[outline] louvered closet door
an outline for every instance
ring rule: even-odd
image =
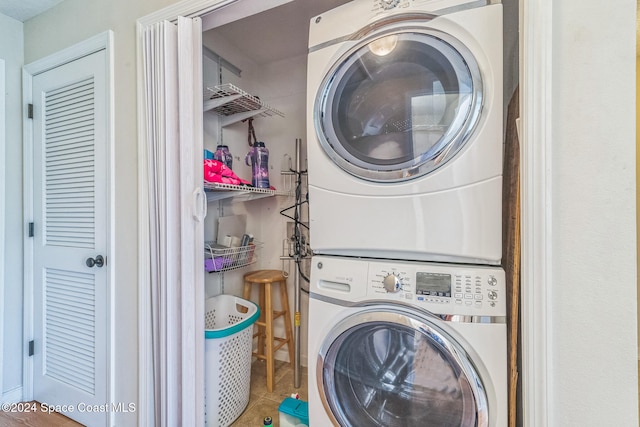
[[[35,332],[34,397],[37,401],[51,405],[68,405],[61,411],[85,425],[96,426],[106,425],[106,411],[111,410],[107,397],[107,365],[108,359],[107,332],[107,277],[108,273],[106,197],[107,193],[106,106],[106,54],[100,51],[33,77],[34,127],[34,210],[35,230],[34,253],[34,326]],[[87,259],[96,259],[99,254],[107,261],[102,265],[87,266]]]

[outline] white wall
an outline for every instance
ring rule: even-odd
[[[0,401],[20,399],[22,380],[22,303],[23,299],[22,244],[24,226],[22,220],[22,114],[21,68],[23,64],[23,24],[15,19],[0,14],[0,58],[5,59],[6,87],[6,129],[0,131],[5,131],[5,164],[0,165],[1,177],[5,183],[6,198],[5,200],[6,212],[0,212],[0,219],[5,223],[5,240],[0,243],[4,245],[5,260],[4,283],[4,299],[0,301],[4,306],[4,319],[0,319],[0,327],[4,327],[3,358],[0,375]]]
[[[295,138],[303,139],[301,154],[301,168],[306,169],[306,87],[307,61],[304,55],[260,65],[252,75],[255,81],[262,82],[259,93],[261,98],[285,114],[285,118],[275,117],[261,119],[262,129],[256,129],[259,139],[265,142],[270,151],[270,182],[281,190],[285,185],[284,179],[280,174],[280,170],[288,168],[288,158],[295,168]],[[253,211],[249,217],[254,223],[261,222],[261,235],[265,242],[262,268],[283,269],[290,272],[288,283],[289,309],[293,324],[294,302],[294,285],[295,263],[288,261],[283,264],[279,257],[283,254],[283,240],[287,235],[286,225],[290,220],[279,214],[280,211],[293,205],[295,201],[294,197],[284,197],[278,196],[259,205],[260,201],[252,202]],[[301,293],[300,357],[302,365],[307,365],[308,309],[308,299],[306,293]],[[286,350],[281,349],[275,357],[287,359]],[[276,334],[284,337],[284,330],[278,327]],[[307,207],[303,207],[300,214],[305,215]],[[293,210],[288,210],[286,214],[293,216]],[[307,192],[303,189],[303,197]],[[306,221],[306,216],[300,219]]]
[[[306,54],[266,64],[257,64],[240,52],[230,40],[226,40],[212,32],[204,32],[203,43],[242,70],[241,79],[223,70],[223,83],[232,82],[282,112],[286,116],[256,117],[254,123],[257,139],[264,142],[269,150],[270,184],[280,190],[285,189],[285,180],[280,173],[283,168],[288,169],[288,157],[295,168],[295,138],[303,138],[302,168],[305,169],[306,101]],[[280,258],[283,253],[283,240],[286,236],[286,224],[289,220],[278,212],[293,205],[295,198],[277,196],[246,202],[223,203],[224,215],[247,214],[247,228],[264,246],[260,254],[260,262],[249,268],[284,269],[292,274],[288,281],[289,305],[293,323],[294,297],[294,262],[283,262]],[[234,157],[233,171],[241,178],[251,181],[251,170],[243,161],[250,148],[247,141],[247,123],[238,123],[223,129],[223,143],[228,145]],[[252,270],[244,269],[224,274],[225,293],[242,296],[242,275]],[[301,296],[301,363],[306,366],[307,352],[307,311],[308,301],[306,295]],[[218,290],[215,275],[207,275],[207,290]],[[288,358],[286,347],[277,353],[276,358],[284,360]],[[285,336],[278,320],[276,326],[276,336]],[[205,113],[205,122],[213,120],[212,113]],[[215,206],[209,206],[209,211],[213,217]],[[206,241],[216,236],[206,235]],[[277,295],[274,304],[279,304]],[[216,148],[209,144],[208,149]]]
[[[636,315],[635,112],[635,58],[636,0],[620,0],[604,3],[598,0],[565,0],[553,3],[553,78],[551,178],[553,189],[551,218],[553,233],[551,316],[551,415],[548,426],[638,426]]]
[[[137,208],[138,204],[137,185],[137,142],[136,23],[137,19],[173,3],[173,0],[94,0],[89,2],[82,0],[66,0],[58,5],[24,24],[24,49],[25,63],[30,63],[109,29],[114,30],[115,84],[115,221],[116,251],[111,255],[115,265],[115,323],[116,339],[114,352],[115,368],[113,375],[115,382],[114,397],[121,402],[138,402],[137,380],[138,376],[138,311],[138,275]],[[115,420],[116,425],[136,425],[136,413],[118,413]],[[21,157],[14,160],[17,166],[22,164]],[[21,257],[14,264],[21,265]]]

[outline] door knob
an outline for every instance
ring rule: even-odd
[[[86,263],[87,266],[91,268],[95,266],[99,267],[103,267],[105,261],[102,255],[98,255],[94,258],[87,258]]]

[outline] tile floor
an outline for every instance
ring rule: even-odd
[[[252,365],[250,395],[250,400],[248,406],[240,416],[230,427],[238,427],[262,426],[264,417],[270,416],[273,420],[273,427],[279,427],[279,414],[278,407],[286,397],[290,397],[292,393],[298,393],[302,400],[308,401],[308,389],[307,372],[306,368],[302,367],[301,374],[300,388],[294,389],[294,373],[293,369],[288,362],[276,361],[275,378],[276,382],[274,390],[272,393],[267,392],[266,385],[266,376],[265,361],[256,360]]]
[[[288,362],[276,361],[276,369],[275,374],[276,384],[273,393],[266,392],[266,375],[265,362],[259,360],[252,363],[250,398],[248,406],[236,421],[230,427],[257,427],[263,425],[263,419],[267,416],[273,418],[273,427],[279,427],[279,414],[278,407],[286,397],[290,397],[292,393],[298,393],[302,400],[308,401],[308,391],[307,370],[303,367],[301,371],[300,388],[294,389],[294,372]],[[38,412],[8,413],[0,412],[0,427],[28,426],[39,427],[80,427],[81,425],[59,414],[49,414]]]

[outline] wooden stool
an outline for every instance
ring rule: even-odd
[[[290,318],[286,279],[281,270],[258,270],[244,274],[244,299],[250,300],[252,285],[260,285],[259,294],[260,318],[255,323],[258,327],[258,332],[253,335],[258,338],[257,352],[252,353],[259,359],[266,360],[267,384],[267,392],[273,392],[275,380],[274,375],[274,355],[276,351],[286,344],[288,348],[291,367],[293,366],[294,356],[292,327]],[[286,338],[274,337],[273,320],[282,316],[283,318]],[[272,288],[274,284],[280,286],[281,311],[273,311],[272,298]],[[274,346],[275,341],[279,343]]]

